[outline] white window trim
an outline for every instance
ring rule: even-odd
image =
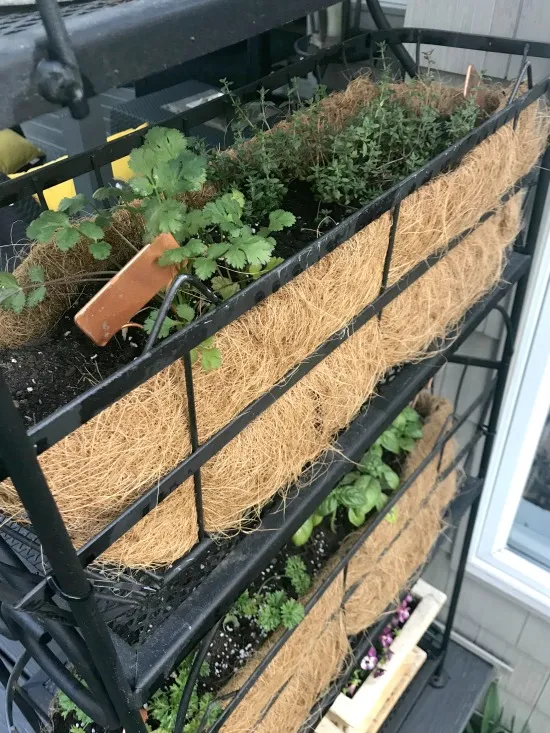
[[[468,562],[468,571],[541,614],[550,616],[550,571],[509,549],[507,543],[543,427],[550,408],[550,285],[550,192],[546,200],[535,259],[519,330],[515,356],[512,361],[496,437],[482,497]]]

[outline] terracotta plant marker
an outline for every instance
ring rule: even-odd
[[[161,234],[139,252],[77,313],[74,319],[77,326],[98,346],[105,346],[118,331],[162,289],[167,287],[176,275],[176,269],[172,267],[163,267],[156,262],[166,249],[176,248],[180,246],[171,234]]]
[[[467,98],[471,90],[479,85],[481,79],[473,64],[469,64],[466,74],[463,93],[464,97]]]

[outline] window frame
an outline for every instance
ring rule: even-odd
[[[541,614],[550,617],[550,571],[508,547],[508,540],[550,407],[550,292],[550,190],[545,203],[537,245],[513,358],[508,379],[493,450],[482,495],[467,566],[469,572]]]

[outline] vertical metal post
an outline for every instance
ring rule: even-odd
[[[391,260],[393,253],[399,218],[400,208],[400,202],[394,206],[392,213],[392,220],[389,235],[389,240],[383,267],[382,279],[379,296],[386,290],[391,264]],[[378,313],[378,319],[381,320],[382,316],[382,308]]]
[[[194,452],[199,448],[198,430],[194,392],[192,368],[190,353],[186,352],[183,356],[183,360],[186,388],[188,408],[190,438],[192,451]],[[204,515],[202,495],[201,471],[199,467],[193,474],[195,499],[197,517],[199,541],[203,540],[205,536]]]
[[[518,282],[509,321],[505,319],[507,334],[501,360],[501,366],[496,381],[495,392],[479,469],[479,476],[484,482],[491,457],[496,431],[515,343],[515,337],[524,304],[529,272]],[[431,682],[433,687],[443,687],[447,682],[444,667],[453,625],[457,610],[472,538],[480,503],[480,497],[472,504],[463,542],[440,652],[440,660]],[[543,156],[542,166],[534,202],[532,215],[527,234],[525,252],[530,255],[534,254],[550,183],[550,146]]]
[[[134,703],[132,693],[108,630],[95,601],[92,587],[81,565],[55,501],[51,493],[21,419],[13,403],[8,387],[0,373],[0,457],[5,465],[52,568],[54,581],[71,610],[103,683],[108,691],[121,724],[128,733],[146,733],[146,728]]]

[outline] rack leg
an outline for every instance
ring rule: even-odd
[[[133,700],[133,695],[106,625],[97,606],[92,587],[84,571],[40,466],[33,446],[27,436],[25,428],[14,405],[7,385],[0,374],[0,457],[10,476],[39,539],[52,568],[54,581],[60,593],[68,603],[104,685],[109,695],[120,722],[127,733],[146,733],[145,725]]]

